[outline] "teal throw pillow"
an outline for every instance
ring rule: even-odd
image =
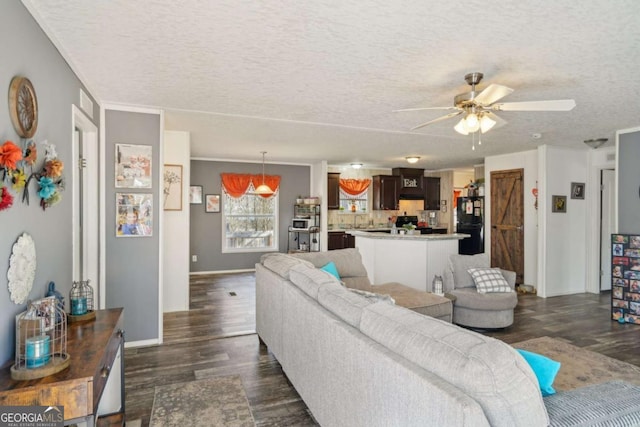
[[[341,279],[336,266],[334,262],[332,261],[320,268],[320,269],[331,274],[337,278],[339,280]]]
[[[538,380],[542,395],[543,396],[548,396],[556,393],[556,392],[552,385],[561,366],[560,362],[551,359],[539,354],[520,349],[516,349],[528,363],[534,372]]]

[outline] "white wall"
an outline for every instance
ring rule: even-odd
[[[588,198],[592,196],[586,188],[585,199],[570,199],[571,182],[587,183],[588,179],[588,151],[556,147],[545,145],[538,148],[539,182],[539,214],[540,224],[539,237],[541,262],[539,268],[538,295],[544,297],[586,292],[587,226]],[[567,204],[566,213],[552,213],[552,195],[567,195]]]
[[[491,210],[491,203],[490,196],[491,192],[490,173],[494,171],[518,169],[524,169],[524,283],[538,288],[538,265],[538,221],[537,216],[538,212],[535,208],[535,198],[532,193],[532,189],[536,187],[538,176],[538,159],[536,150],[505,155],[488,157],[485,160],[485,215],[486,219],[485,230],[485,253],[491,255],[491,220],[490,216]]]
[[[164,131],[164,164],[177,164],[182,165],[182,210],[178,211],[164,211],[163,238],[163,258],[164,278],[163,301],[163,312],[182,311],[189,310],[189,236],[190,216],[188,196],[190,180],[190,136],[189,132],[173,131]]]

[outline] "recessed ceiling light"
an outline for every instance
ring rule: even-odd
[[[362,168],[363,164],[361,163],[351,163],[351,167],[355,169],[358,169]]]
[[[532,139],[540,139],[542,138],[542,134],[540,133],[532,133],[531,136]]]
[[[407,158],[406,156],[406,161],[411,164],[413,164],[417,163],[420,159],[420,157],[418,156],[408,156]]]

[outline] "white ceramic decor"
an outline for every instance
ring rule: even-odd
[[[8,283],[8,288],[10,292],[12,301],[16,304],[21,304],[25,302],[32,288],[35,275],[36,265],[36,254],[34,241],[29,234],[24,233],[18,238],[17,242],[13,245],[12,254],[9,261],[9,268],[7,273]]]

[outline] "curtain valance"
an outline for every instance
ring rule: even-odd
[[[263,183],[263,174],[256,175],[248,174],[222,173],[221,178],[222,184],[224,191],[232,197],[237,198],[241,197],[249,191],[249,186],[252,185],[254,189]],[[264,182],[272,191],[274,193],[278,190],[281,177],[277,175],[264,175]],[[272,195],[261,195],[264,197],[269,197]]]
[[[371,179],[340,179],[340,188],[346,193],[353,196],[356,196],[361,194],[367,190],[371,182]]]

